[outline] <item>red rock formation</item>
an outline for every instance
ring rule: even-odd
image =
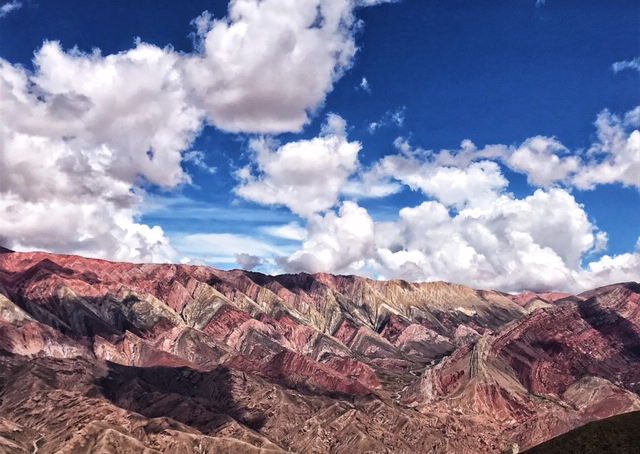
[[[640,297],[640,285],[624,284],[601,289],[584,301],[570,302],[553,308],[541,309],[482,338],[474,344],[463,347],[434,367],[427,369],[421,379],[402,394],[403,402],[426,412],[432,412],[436,408],[470,415],[487,414],[506,425],[515,424],[508,432],[522,446],[529,446],[590,420],[640,408],[640,327],[637,323]]]
[[[551,292],[537,293],[529,291],[526,291],[516,295],[508,295],[509,298],[521,306],[531,311],[539,307],[550,307],[555,302],[559,300],[568,299],[578,300],[583,299],[582,297],[563,292]]]
[[[79,452],[101,449],[105,452],[284,452],[497,452],[515,442],[525,448],[590,420],[640,408],[640,286],[633,284],[609,286],[579,295],[529,293],[513,296],[440,282],[418,284],[325,274],[268,276],[253,272],[216,270],[203,266],[131,264],[44,253],[17,253],[2,250],[0,260],[0,449],[16,452]]]

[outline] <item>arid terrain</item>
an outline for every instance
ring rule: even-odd
[[[214,453],[367,453],[498,453],[525,450],[589,422],[640,409],[640,284],[623,282],[577,295],[527,292],[516,296],[441,282],[376,281],[360,277],[304,274],[271,276],[245,271],[222,271],[202,266],[117,263],[75,256],[0,251],[0,453]]]

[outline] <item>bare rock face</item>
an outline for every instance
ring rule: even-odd
[[[421,379],[402,392],[402,401],[422,412],[445,411],[468,414],[470,418],[481,413],[494,418],[507,428],[506,433],[521,446],[530,446],[548,438],[549,431],[556,434],[588,421],[640,408],[640,326],[638,322],[640,287],[636,284],[624,284],[605,288],[578,302],[570,301],[554,307],[540,309],[479,339],[476,343],[461,348],[435,366],[426,370]]]
[[[515,296],[440,282],[415,284],[403,281],[375,281],[361,277],[307,274],[271,276],[237,270],[223,271],[201,266],[116,263],[80,257],[1,250],[0,255],[0,452],[165,452],[348,453],[499,452],[518,447],[527,448],[591,420],[640,409],[640,285],[632,283],[609,286],[579,295],[526,293]]]

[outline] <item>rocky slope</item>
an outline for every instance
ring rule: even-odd
[[[640,285],[620,284],[580,295],[552,294],[508,295],[440,282],[415,284],[402,281],[375,281],[359,277],[307,274],[272,276],[243,271],[222,271],[202,266],[117,263],[74,256],[0,251],[0,452],[162,452],[408,452],[499,452],[514,443],[527,448],[586,422],[640,408]]]

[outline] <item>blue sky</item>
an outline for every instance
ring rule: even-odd
[[[0,177],[0,242],[19,250],[41,249],[121,260],[204,262],[220,268],[244,267],[267,272],[323,271],[415,280],[444,280],[511,291],[564,289],[574,291],[615,281],[636,279],[640,274],[640,131],[638,3],[634,1],[588,2],[308,0],[291,3],[281,0],[218,2],[26,1],[10,1],[0,8],[0,41],[3,136]]]

